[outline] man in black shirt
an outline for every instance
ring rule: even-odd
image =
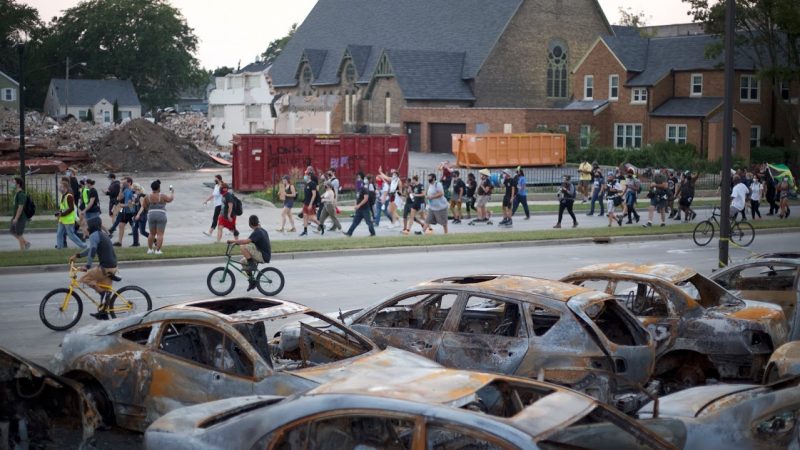
[[[269,263],[271,259],[271,243],[267,231],[260,226],[259,218],[255,215],[249,216],[249,226],[253,231],[247,239],[235,240],[228,240],[227,243],[240,245],[240,250],[243,257],[240,261],[244,271],[248,276],[249,281],[248,292],[257,286],[257,280],[255,277],[255,273],[258,263]]]
[[[513,200],[516,196],[517,184],[509,168],[503,171],[503,184],[505,191],[502,204],[504,219],[499,224],[499,226],[510,227],[513,225],[512,220],[512,212]]]
[[[304,228],[300,236],[306,236],[309,222],[315,223],[318,227],[320,224],[317,218],[316,207],[319,202],[319,195],[317,187],[318,185],[318,179],[315,175],[312,167],[308,167],[305,174],[304,179],[305,183],[303,203],[303,216]]]
[[[452,224],[460,224],[462,216],[461,212],[462,206],[466,191],[466,185],[460,177],[460,172],[456,170],[451,173],[453,178],[452,185],[453,189],[450,201],[450,208],[453,214]]]
[[[350,238],[353,232],[362,220],[366,221],[371,237],[376,235],[373,224],[370,203],[370,194],[369,187],[373,181],[373,177],[371,174],[366,176],[365,181],[358,193],[358,196],[356,202],[354,219],[348,231],[343,233]]]

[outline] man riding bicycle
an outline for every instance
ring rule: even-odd
[[[271,243],[267,232],[260,226],[259,219],[256,215],[249,216],[249,226],[253,231],[247,239],[235,240],[228,240],[227,243],[241,245],[240,250],[243,257],[241,262],[244,272],[249,276],[249,283],[247,291],[254,289],[258,283],[254,274],[258,263],[266,263],[270,262],[271,256]]]
[[[87,219],[87,226],[90,234],[87,249],[70,257],[69,261],[73,264],[76,259],[88,256],[86,267],[82,270],[86,271],[79,281],[92,288],[100,294],[102,300],[102,304],[98,312],[90,314],[100,320],[108,320],[106,309],[107,296],[108,290],[100,285],[111,286],[113,281],[122,280],[116,276],[117,270],[117,260],[112,243],[108,236],[101,231],[101,219],[97,217]],[[97,267],[92,267],[93,257],[98,256],[98,263]]]

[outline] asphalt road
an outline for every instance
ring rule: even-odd
[[[424,252],[384,255],[368,255],[280,261],[278,266],[286,276],[286,287],[279,297],[308,305],[322,312],[333,312],[368,305],[413,284],[434,278],[472,273],[513,273],[558,278],[584,265],[605,262],[664,262],[690,266],[704,273],[710,273],[715,266],[717,254],[716,241],[709,247],[699,248],[687,239],[630,243],[565,245],[511,249],[507,248]],[[0,276],[0,303],[3,309],[0,319],[0,345],[45,365],[57,349],[65,333],[49,331],[39,320],[38,307],[43,296],[52,289],[65,286],[68,278],[66,272]],[[151,292],[155,307],[211,296],[205,285],[206,275],[215,265],[180,265],[182,266],[127,269],[122,270],[123,284],[137,284]],[[731,256],[734,261],[747,257],[750,251],[760,252],[784,250],[799,250],[800,235],[800,231],[791,234],[759,235],[749,250],[732,249]],[[244,280],[239,278],[233,294],[245,294]],[[79,325],[85,325],[93,322],[86,309]]]

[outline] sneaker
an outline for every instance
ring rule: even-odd
[[[638,223],[639,223],[640,219],[640,216],[636,216],[635,218],[635,222]]]
[[[621,228],[622,224],[622,218],[618,218],[617,220],[618,226],[620,226]]]
[[[299,236],[300,237],[307,236],[308,232],[307,234],[307,231],[304,231],[300,233]]]
[[[590,212],[585,214],[588,216],[592,216],[595,214],[592,212]]]
[[[527,216],[523,219],[527,221],[528,220],[530,220],[530,216]]]
[[[652,223],[651,222],[647,222],[647,223],[642,225],[642,227],[649,228],[647,227],[652,227]]]
[[[26,240],[25,246],[24,244],[25,250],[29,250],[31,247],[31,243],[27,241]]]
[[[139,243],[135,243],[130,246],[131,247],[140,247],[140,244]]]
[[[346,233],[348,232],[343,232],[343,235],[347,237],[352,237],[352,234]]]
[[[148,248],[147,253],[148,254],[153,254],[154,252],[152,248]]]
[[[666,225],[666,224],[662,222],[660,225],[660,227],[665,227]]]
[[[160,250],[158,249],[154,251],[154,254],[158,255],[162,255],[164,253]]]
[[[493,222],[491,220],[487,220],[486,223],[488,225],[493,225]]]
[[[203,231],[202,234],[208,237],[211,237],[211,234],[209,232],[205,231]],[[281,229],[280,231],[282,231]]]
[[[312,232],[316,233],[314,234],[320,234],[321,232],[320,228],[318,227],[314,229],[312,229]]]
[[[248,286],[247,291],[251,291],[257,287],[257,282],[256,280],[251,278],[248,282]]]
[[[692,212],[692,216],[690,220],[692,220],[693,221],[697,216],[696,212]]]
[[[632,222],[633,221],[629,220],[624,223],[628,224],[632,224]]]
[[[424,233],[421,231],[415,231],[414,234],[417,235],[421,235]]]
[[[573,223],[573,228],[577,228],[578,227],[578,223],[576,222]]]
[[[90,313],[91,316],[98,320],[109,320],[109,315],[105,312],[99,311],[95,313]]]
[[[552,227],[555,229],[559,229],[561,228],[561,224],[556,224],[556,225]]]
[[[116,242],[112,244],[114,245],[112,246],[116,247],[120,247],[122,246],[121,242]]]

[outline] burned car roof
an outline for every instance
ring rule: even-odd
[[[584,267],[577,270],[571,273],[570,277],[582,276],[589,273],[619,276],[635,278],[655,278],[667,281],[671,283],[676,283],[684,281],[694,276],[697,272],[687,267],[669,264],[643,264],[621,263],[610,263],[608,264],[597,264]]]
[[[282,317],[291,314],[309,312],[309,308],[295,303],[272,298],[256,297],[241,297],[243,298],[215,299],[185,302],[162,308],[158,311],[201,311],[205,313],[212,314],[230,323],[252,322]]]
[[[573,298],[587,293],[594,297],[597,292],[587,288],[552,280],[527,276],[509,275],[471,275],[473,276],[444,278],[418,284],[413,289],[429,288],[440,288],[444,286],[451,285],[461,290],[484,291],[492,291],[518,295],[533,295],[547,297],[551,299],[566,302]]]

